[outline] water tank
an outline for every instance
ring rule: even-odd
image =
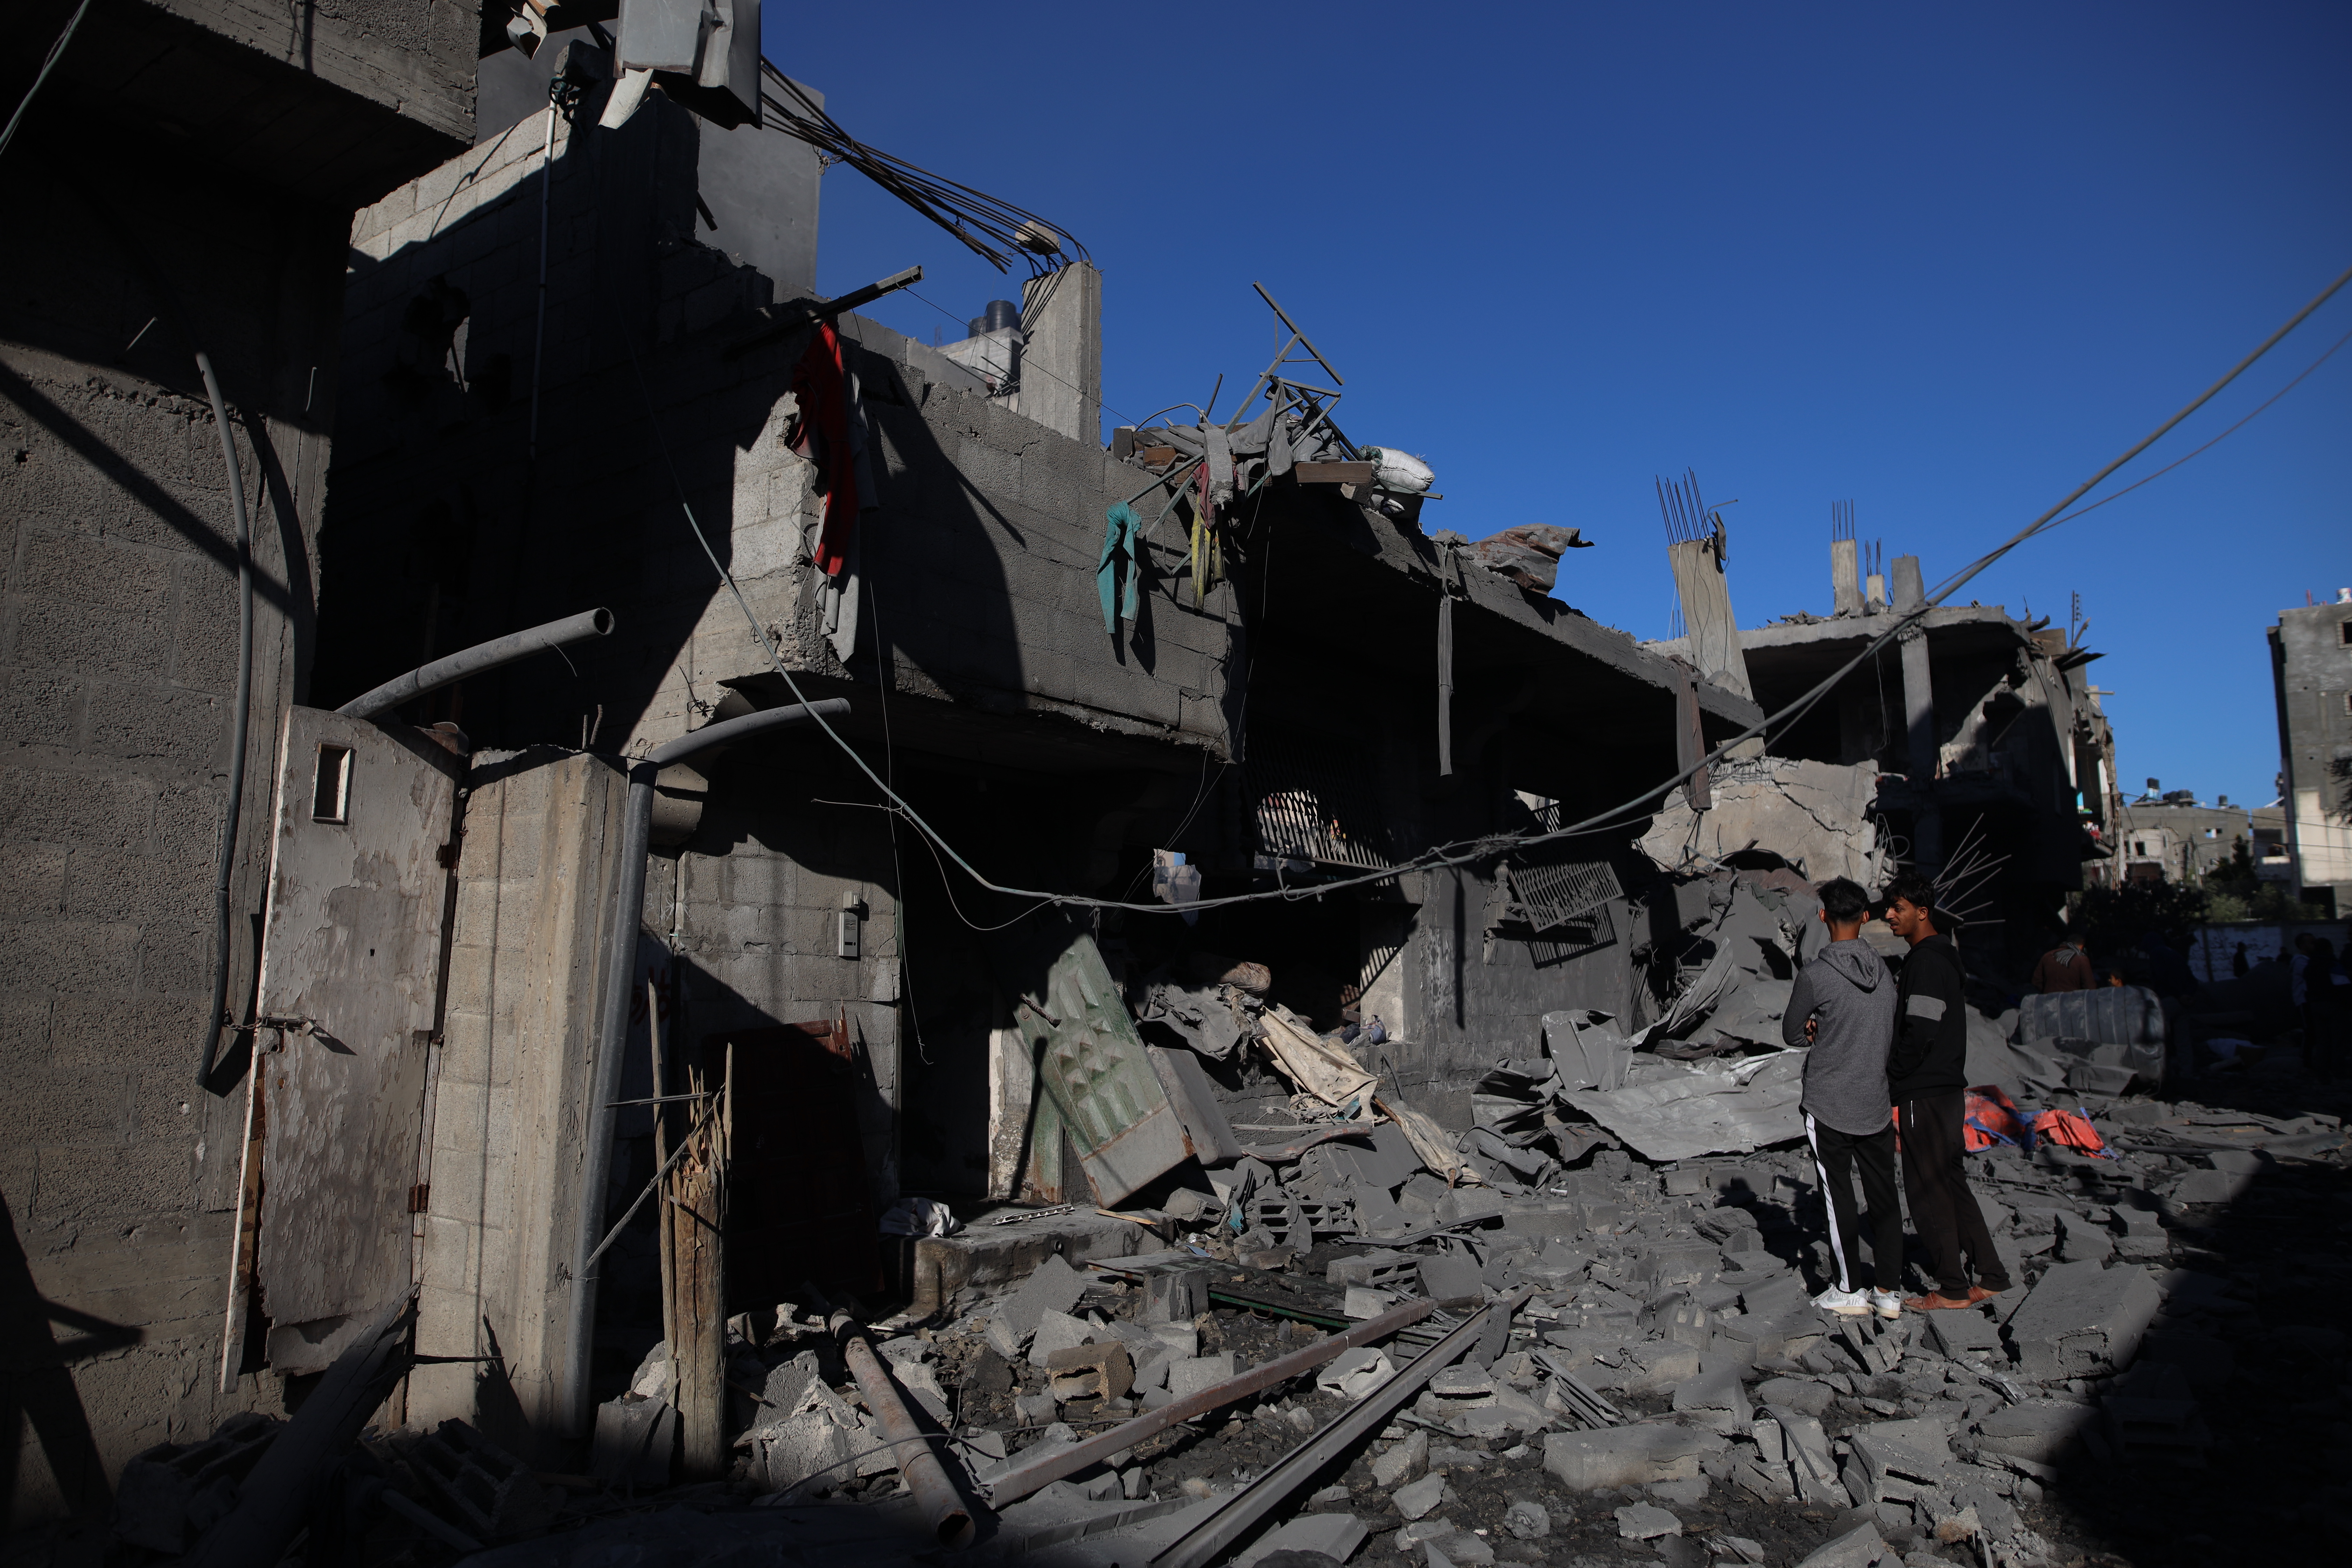
[[[968,322],[968,336],[974,337],[982,335],[988,328],[986,317],[971,319]]]
[[[1019,328],[1021,315],[1020,307],[1014,302],[999,300],[990,301],[986,307],[984,319],[986,330],[991,331]]]

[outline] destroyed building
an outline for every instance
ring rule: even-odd
[[[2352,906],[2352,590],[2341,590],[2335,603],[2284,610],[2268,632],[2281,752],[2285,842],[2300,899],[2340,914]]]
[[[2085,670],[2099,655],[2044,620],[2029,624],[1993,605],[1929,605],[1918,557],[1896,556],[1889,574],[1861,573],[1858,542],[1849,536],[1832,541],[1832,615],[1799,613],[1735,633],[1719,542],[1673,543],[1677,552],[1711,552],[1701,567],[1675,566],[1689,636],[1653,646],[1692,658],[1702,672],[1751,693],[1768,713],[1797,707],[1823,680],[1835,683],[1766,737],[1769,756],[1844,773],[1902,858],[1965,890],[1955,905],[1979,916],[1977,931],[1961,935],[1992,972],[2032,962],[2042,932],[2068,893],[2111,876],[2121,807],[2111,731]],[[1737,813],[1706,826],[1703,847],[1718,858],[1737,856],[1745,816]],[[1872,645],[1904,617],[1916,616],[1906,629],[1872,653]]]
[[[1692,501],[1671,557],[1693,637],[1646,649],[1552,595],[1588,539],[1546,523],[1466,540],[1417,460],[1344,428],[1336,371],[1268,294],[1288,345],[1226,417],[1101,431],[1101,275],[1076,237],[990,198],[959,237],[1029,277],[942,352],[886,328],[814,291],[824,161],[895,174],[759,53],[750,3],[420,9],[400,91],[333,75],[377,47],[334,26],[270,34],[241,8],[114,3],[89,13],[136,90],[264,81],[198,148],[270,124],[321,161],[367,149],[362,173],[276,197],[325,259],[308,280],[182,268],[236,310],[229,419],[177,358],[127,359],[165,290],[97,244],[68,255],[100,297],[50,321],[20,301],[76,296],[65,264],[9,296],[15,677],[58,716],[18,736],[9,843],[29,918],[11,1007],[41,1131],[0,1173],[16,1239],[9,1308],[48,1314],[24,1348],[22,1523],[79,1509],[119,1560],[530,1562],[552,1541],[695,1562],[787,1531],[822,1561],[930,1562],[974,1542],[1042,1563],[1250,1563],[1279,1549],[1444,1568],[1619,1551],[1843,1568],[1946,1551],[2012,1568],[2042,1563],[2043,1484],[2083,1452],[2203,1452],[2198,1400],[2245,1304],[2168,1272],[2166,1221],[2208,1222],[2268,1158],[2340,1146],[2328,1120],[2228,1121],[2139,1097],[2166,1073],[2162,1022],[2133,990],[1972,1026],[1972,1070],[2106,1118],[2119,1143],[2024,1110],[1979,1152],[2020,1290],[1982,1312],[1841,1325],[1808,1304],[1812,1175],[1780,1011],[1819,931],[1810,883],[1884,878],[1932,822],[1950,864],[1991,833],[2039,833],[2076,763],[2112,795],[2112,756],[2074,650],[1991,612],[1928,615],[1925,733],[1965,744],[1887,793],[1920,727],[1743,744],[1791,677],[1731,621],[1721,527]],[[229,773],[236,485],[252,486],[258,644],[243,788]],[[121,641],[55,642],[92,612],[152,634],[163,686],[139,686]],[[113,105],[106,75],[73,54],[45,128]],[[2061,666],[2046,742],[2001,701]],[[222,845],[232,942],[205,937]],[[243,437],[216,491],[207,441]]]

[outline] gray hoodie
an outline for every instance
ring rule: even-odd
[[[1792,1047],[1804,1047],[1806,1018],[1818,1016],[1819,1023],[1804,1073],[1801,1108],[1822,1125],[1856,1137],[1874,1132],[1889,1124],[1891,1101],[1886,1068],[1895,1033],[1897,986],[1882,960],[1865,942],[1855,939],[1828,943],[1798,973],[1783,1016],[1783,1042]]]

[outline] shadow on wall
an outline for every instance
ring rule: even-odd
[[[89,1420],[71,1372],[74,1363],[141,1343],[145,1332],[48,1301],[39,1294],[5,1198],[0,1202],[0,1522],[9,1530],[32,1508],[59,1503],[78,1513],[100,1512],[111,1501],[111,1493]],[[55,1495],[39,1497],[43,1479]],[[26,1451],[27,1439],[38,1455]]]
[[[537,458],[530,456],[540,183],[533,158],[508,191],[377,260],[354,251],[344,343],[344,407],[321,549],[327,584],[315,701],[330,705],[439,654],[601,603],[615,609],[620,630],[604,642],[471,681],[420,718],[456,718],[480,744],[614,748],[638,725],[673,671],[698,683],[757,677],[756,650],[742,668],[693,670],[685,652],[705,614],[733,615],[723,586],[683,515],[689,505],[719,559],[757,581],[805,569],[798,460],[783,450],[777,412],[810,333],[729,360],[726,351],[760,330],[769,281],[694,238],[694,118],[652,99],[625,127],[594,130],[593,95],[555,162],[548,193],[552,237]],[[859,647],[844,668],[821,644],[814,604],[753,586],[754,600],[792,616],[765,629],[839,680],[873,681],[877,632],[897,647],[911,689],[1016,710],[1026,683],[1004,558],[1034,548],[1010,499],[1023,493],[1022,456],[982,438],[1003,409],[949,410],[944,436],[920,405],[950,395],[849,343],[846,357],[866,391],[880,506],[859,519],[859,558],[867,593]]]

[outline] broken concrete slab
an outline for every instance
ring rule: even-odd
[[[1729,1445],[1722,1436],[1679,1426],[1645,1423],[1597,1430],[1549,1434],[1544,1442],[1544,1467],[1573,1490],[1590,1490],[1688,1478],[1699,1474],[1700,1461],[1706,1454],[1723,1452]]]
[[[2097,1415],[2091,1406],[2067,1403],[2038,1402],[2010,1406],[1985,1414],[1974,1424],[1979,1447],[1985,1452],[2015,1457],[2040,1465],[2055,1465],[2080,1445],[2082,1435]]]
[[[1438,1507],[1443,1499],[1446,1484],[1443,1475],[1433,1472],[1391,1491],[1389,1500],[1407,1521],[1421,1520]]]
[[[193,1444],[163,1444],[142,1452],[125,1464],[109,1518],[117,1536],[131,1544],[176,1555],[185,1550],[190,1540],[223,1517],[235,1501],[236,1485],[249,1473],[283,1424],[258,1413],[240,1412],[222,1422],[210,1438]]]
[[[1551,1525],[1549,1511],[1539,1503],[1530,1499],[1513,1499],[1508,1501],[1503,1520],[1503,1529],[1514,1538],[1522,1541],[1540,1541],[1550,1534]]]
[[[1225,1352],[1210,1355],[1171,1361],[1168,1371],[1168,1390],[1172,1397],[1181,1399],[1230,1379],[1237,1374],[1233,1352]]]
[[[1681,1520],[1671,1512],[1648,1502],[1638,1502],[1613,1510],[1621,1538],[1642,1541],[1647,1541],[1668,1535],[1679,1535],[1682,1531]]]
[[[2053,1265],[2002,1324],[2003,1336],[2015,1353],[2020,1370],[2028,1377],[2043,1380],[2113,1373],[2127,1368],[2162,1301],[2154,1281],[2143,1268],[2127,1264],[2108,1269],[2091,1260]]]
[[[1003,1342],[991,1342],[1010,1360],[1036,1331],[1045,1312],[1066,1313],[1085,1291],[1085,1278],[1056,1254],[1049,1254],[1034,1268],[1017,1289],[1003,1300],[992,1317],[1013,1340],[1014,1348],[1008,1352]]]
[[[1047,1309],[1041,1313],[1036,1322],[1027,1358],[1030,1365],[1042,1369],[1049,1365],[1051,1356],[1056,1352],[1086,1343],[1096,1332],[1091,1325],[1061,1310]]]
[[[1349,1511],[1304,1514],[1287,1521],[1261,1537],[1251,1548],[1233,1558],[1234,1568],[1253,1568],[1261,1563],[1272,1565],[1276,1554],[1288,1553],[1300,1562],[1314,1560],[1303,1554],[1318,1554],[1328,1561],[1344,1563],[1362,1544],[1370,1533],[1363,1521]]]
[[[1393,1365],[1382,1351],[1360,1345],[1340,1354],[1316,1373],[1317,1385],[1322,1392],[1353,1401],[1361,1398],[1393,1375]]]
[[[1419,1260],[1419,1277],[1424,1295],[1442,1305],[1483,1300],[1484,1284],[1477,1266],[1468,1258],[1455,1255],[1444,1255]]]
[[[1428,1461],[1430,1444],[1428,1432],[1416,1428],[1395,1445],[1371,1459],[1370,1466],[1375,1483],[1384,1489],[1393,1489],[1424,1468]]]
[[[1827,1542],[1800,1561],[1796,1568],[1871,1568],[1872,1564],[1895,1556],[1874,1525],[1864,1521]]]

